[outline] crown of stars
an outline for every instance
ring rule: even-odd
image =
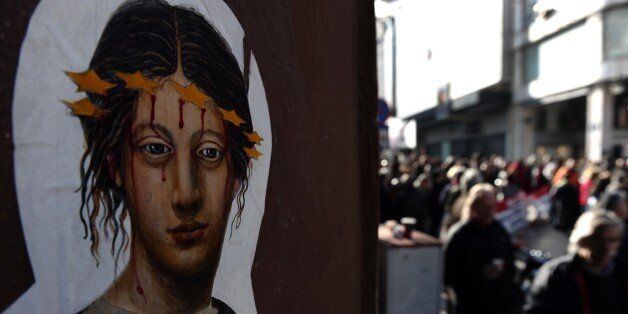
[[[101,95],[105,95],[107,90],[117,85],[103,80],[93,70],[89,70],[85,72],[65,72],[77,86],[77,92],[83,92],[81,91],[97,93]]]
[[[103,110],[94,105],[88,98],[84,98],[75,102],[67,101],[61,101],[69,107],[74,115],[79,116],[93,117],[97,119],[103,118],[105,116],[109,113],[109,111]]]
[[[253,147],[253,148],[244,147],[243,149],[247,155],[249,157],[257,160],[262,154]]]
[[[239,117],[235,110],[229,110],[219,107],[214,99],[203,92],[193,83],[186,86],[183,86],[173,81],[168,81],[179,94],[182,100],[188,103],[192,103],[200,109],[209,109],[208,104],[216,106],[222,116],[222,119],[232,124],[237,127],[243,126],[247,122]],[[101,79],[94,70],[88,70],[84,72],[65,72],[68,77],[77,85],[77,92],[89,92],[101,95],[106,96],[108,90],[118,85]],[[134,73],[126,73],[118,71],[113,72],[120,80],[124,82],[126,88],[145,92],[151,95],[155,95],[155,89],[163,85],[148,78],[138,71]],[[110,112],[100,108],[90,101],[86,96],[85,98],[75,101],[61,101],[71,110],[73,115],[97,119],[101,119],[107,116]],[[264,139],[256,132],[249,133],[242,131],[247,140],[254,145],[251,147],[241,147],[248,157],[256,160],[263,154],[255,148],[255,145],[260,145]]]
[[[152,80],[145,77],[138,71],[132,74],[115,71],[116,76],[125,82],[126,88],[144,91],[150,94],[150,95],[154,95],[154,89],[162,85]]]
[[[213,99],[198,89],[195,84],[190,84],[185,87],[171,80],[170,83],[179,93],[182,99],[186,102],[191,103],[195,105],[200,109],[207,109],[206,103],[208,102],[214,104]]]
[[[261,144],[261,141],[265,140],[255,131],[252,133],[248,133],[246,132],[244,133],[248,140],[256,144]]]
[[[245,123],[245,121],[240,118],[236,113],[234,110],[227,110],[220,108],[219,109],[220,113],[222,114],[223,120],[227,121],[237,126],[241,125]]]

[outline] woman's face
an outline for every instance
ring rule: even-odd
[[[135,118],[132,124],[132,138],[128,142],[125,154],[125,168],[122,179],[130,205],[133,221],[133,235],[138,242],[139,254],[146,253],[153,265],[179,276],[187,277],[216,270],[229,214],[233,191],[237,183],[231,178],[228,163],[226,135],[219,112],[211,105],[204,114],[192,103],[179,104],[182,97],[174,87],[172,82],[187,87],[191,82],[179,71],[170,77],[162,81],[162,86],[155,89],[153,96],[146,92],[141,92],[136,107]]]
[[[613,261],[620,247],[622,238],[622,230],[616,226],[611,226],[602,231],[599,235],[588,243],[583,245],[585,259],[588,259],[592,265],[599,267],[606,267]]]
[[[621,197],[620,199],[612,210],[620,219],[625,220],[628,218],[628,199],[625,197]]]
[[[482,225],[490,225],[494,219],[494,215],[497,204],[496,194],[489,192],[483,192],[482,195],[478,196],[480,198],[474,203],[473,214],[476,221]]]

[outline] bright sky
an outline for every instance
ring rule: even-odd
[[[400,0],[390,5],[376,2],[376,16],[396,15],[397,33],[398,115],[405,116],[416,113],[435,105],[437,89],[450,81],[451,91],[453,99],[495,83],[500,80],[502,61],[502,0],[467,1],[463,0],[444,0],[434,1]]]

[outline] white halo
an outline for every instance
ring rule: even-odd
[[[79,71],[86,69],[101,34],[110,16],[123,1],[41,0],[33,14],[21,49],[12,110],[16,187],[22,225],[36,282],[15,302],[8,308],[7,313],[66,313],[79,311],[104,292],[114,279],[113,259],[102,249],[101,266],[97,268],[89,250],[89,240],[82,240],[83,228],[79,218],[80,195],[74,192],[80,185],[78,166],[84,147],[84,139],[78,119],[70,116],[59,100],[75,98],[75,85],[64,75],[64,70]],[[256,313],[250,274],[263,214],[272,143],[271,127],[265,91],[256,61],[252,54],[250,65],[249,101],[254,128],[265,140],[259,148],[264,155],[254,162],[240,227],[235,229],[231,238],[225,237],[221,259],[214,285],[213,296],[225,302],[237,313]],[[242,70],[243,64],[243,29],[226,4],[218,0],[173,0],[170,4],[193,8],[207,18],[228,42]],[[236,213],[232,209],[230,221]]]

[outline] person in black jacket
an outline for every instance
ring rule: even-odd
[[[623,220],[624,226],[624,231],[628,227],[628,195],[625,191],[617,189],[611,189],[604,193],[597,205],[599,209],[613,212],[617,217]],[[625,231],[624,234],[623,240],[618,252],[615,260],[616,268],[616,272],[621,282],[624,289],[624,296],[626,308],[628,309],[628,232]]]
[[[452,219],[451,218],[453,205],[462,192],[460,185],[460,180],[462,175],[466,169],[466,167],[459,165],[453,165],[447,172],[447,178],[449,182],[443,189],[439,197],[439,202],[443,207],[443,216],[440,223],[439,238],[445,239],[446,235],[448,220]]]
[[[431,178],[426,174],[420,174],[417,179],[412,182],[407,184],[405,194],[398,199],[397,205],[402,216],[402,217],[410,217],[415,218],[417,222],[414,228],[422,232],[427,232],[429,227],[429,214],[431,211],[430,192],[432,188]]]
[[[565,167],[564,166],[557,179],[558,184],[552,201],[552,220],[555,227],[559,230],[567,232],[572,229],[582,210],[582,208],[579,202],[579,191],[578,174],[572,169]]]
[[[615,271],[614,259],[622,239],[623,223],[611,212],[600,210],[591,210],[582,215],[578,220],[570,237],[569,254],[556,259],[542,266],[535,279],[523,310],[527,314],[564,313],[613,314],[626,313],[623,302],[621,283]]]
[[[512,311],[516,300],[516,296],[514,282],[513,245],[509,235],[499,222],[495,221],[493,215],[497,203],[495,189],[490,184],[478,184],[472,188],[464,206],[462,220],[452,227],[448,235],[445,247],[445,283],[454,290],[457,303],[455,312],[459,314],[472,313],[508,313]]]

